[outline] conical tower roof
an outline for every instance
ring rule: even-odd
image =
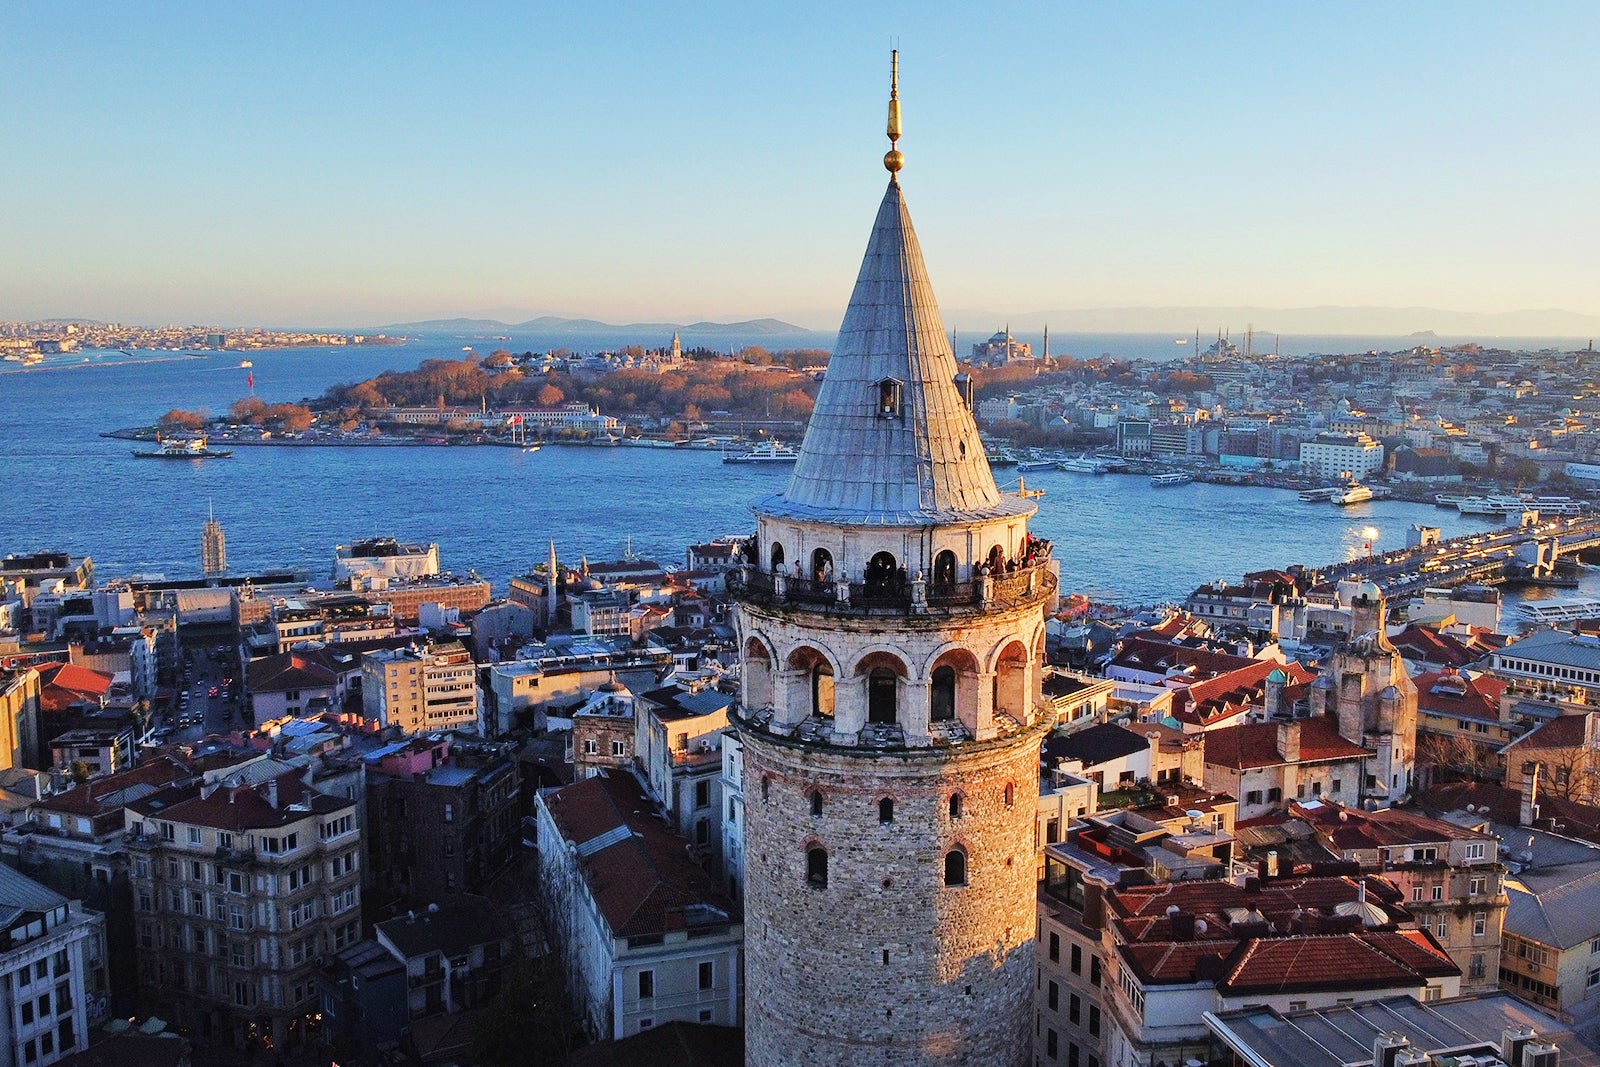
[[[999,492],[979,439],[976,424],[954,380],[958,371],[899,183],[892,178],[877,215],[862,265],[788,488],[757,505],[758,513],[862,525],[931,525],[1033,512],[1031,503]]]

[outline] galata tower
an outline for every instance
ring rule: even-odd
[[[978,438],[969,381],[958,373],[897,178],[902,164],[897,84],[889,108],[890,179],[792,477],[784,491],[761,500],[737,593],[743,693],[735,721],[744,746],[747,986],[746,1060],[753,1065],[1023,1065],[1031,1060],[1035,892],[1034,861],[1044,607],[1058,588],[1048,543],[1030,537],[1031,500],[999,491]]]

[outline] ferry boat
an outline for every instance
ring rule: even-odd
[[[1527,498],[1527,506],[1532,510],[1536,510],[1543,516],[1574,516],[1584,514],[1588,509],[1584,503],[1569,497],[1540,497]]]
[[[1455,509],[1459,510],[1460,503],[1464,500],[1469,499],[1467,496],[1459,494],[1439,494],[1434,499],[1434,504],[1439,507]]]
[[[1342,506],[1365,502],[1373,499],[1374,493],[1371,488],[1358,484],[1352,484],[1336,493],[1331,499],[1334,504]]]
[[[1060,470],[1075,473],[1083,473],[1095,475],[1102,475],[1108,472],[1109,468],[1105,462],[1088,455],[1083,455],[1076,457],[1071,457],[1058,461],[1056,465]]]
[[[246,369],[253,368],[253,361],[247,359],[240,361],[239,366],[240,369]]]
[[[1189,484],[1193,482],[1193,476],[1185,472],[1170,472],[1155,475],[1150,478],[1151,487],[1175,487]]]
[[[156,439],[159,449],[154,451],[146,451],[134,450],[132,454],[137,458],[178,459],[227,458],[233,455],[231,450],[208,449],[205,436],[162,438],[159,434]]]
[[[1046,470],[1059,469],[1058,461],[1050,460],[1031,459],[1017,462],[1014,468],[1020,473],[1029,473]]]
[[[1332,500],[1345,490],[1339,486],[1328,486],[1314,489],[1304,490],[1299,493],[1299,499],[1304,502],[1326,502]]]
[[[1535,624],[1552,624],[1600,618],[1600,599],[1588,598],[1569,598],[1523,602],[1516,609],[1523,621]]]
[[[734,455],[724,455],[723,463],[742,464],[767,464],[794,463],[800,456],[796,449],[773,440],[768,440],[759,443],[745,453]]]

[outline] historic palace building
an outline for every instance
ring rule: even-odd
[[[747,997],[746,1053],[749,1064],[1025,1064],[1031,1060],[1035,863],[1043,612],[1058,588],[1048,544],[1029,537],[1030,499],[998,490],[977,434],[968,379],[959,376],[897,178],[903,156],[892,147],[884,160],[891,177],[788,489],[761,501],[739,588],[742,694],[734,720],[744,747]],[[900,135],[896,93],[890,102],[889,137]]]

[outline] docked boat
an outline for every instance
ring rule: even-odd
[[[1058,461],[1050,460],[1031,459],[1017,462],[1014,468],[1020,473],[1029,473],[1046,470],[1058,469]]]
[[[772,464],[793,463],[800,457],[797,450],[780,442],[770,440],[759,443],[745,453],[734,455],[724,455],[723,463],[748,464]]]
[[[1541,516],[1574,516],[1584,514],[1588,509],[1584,503],[1569,497],[1538,496],[1526,499],[1528,509],[1538,511]]]
[[[1328,502],[1346,490],[1342,487],[1336,486],[1328,486],[1314,489],[1304,490],[1299,493],[1299,499],[1304,502]]]
[[[523,453],[535,453],[541,450],[541,444],[532,444],[522,448]]]
[[[1189,484],[1193,482],[1193,476],[1185,472],[1170,472],[1155,475],[1150,478],[1151,487],[1175,487]]]
[[[232,456],[232,450],[223,450],[209,449],[205,436],[173,437],[163,438],[158,435],[156,439],[160,449],[153,451],[134,450],[132,454],[137,458],[180,459],[228,458]]]
[[[1061,471],[1099,475],[1103,475],[1109,471],[1109,465],[1095,457],[1086,455],[1071,457],[1058,461],[1057,466]]]
[[[1373,499],[1374,493],[1371,488],[1358,484],[1352,484],[1338,491],[1331,499],[1334,504],[1342,506],[1365,502]]]
[[[1468,499],[1467,496],[1459,494],[1439,494],[1434,499],[1435,505],[1439,507],[1455,509],[1459,510],[1459,506],[1462,501]]]
[[[1600,599],[1590,598],[1569,598],[1523,602],[1515,609],[1522,620],[1534,624],[1554,624],[1600,618]]]

